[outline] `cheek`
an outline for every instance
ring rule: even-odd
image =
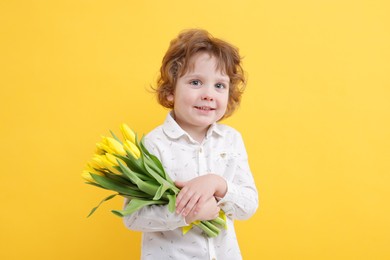
[[[176,100],[176,102],[181,102],[179,103],[190,105],[196,103],[199,99],[199,98],[196,92],[195,92],[190,89],[189,88],[186,92],[182,91],[179,93],[177,92],[175,96]]]
[[[229,97],[228,93],[225,95],[221,96],[220,101],[220,105],[223,106],[227,106],[227,105],[229,101]]]

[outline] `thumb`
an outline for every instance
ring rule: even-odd
[[[176,181],[174,182],[176,186],[176,187],[181,188],[183,188],[185,186],[186,182],[184,181]]]

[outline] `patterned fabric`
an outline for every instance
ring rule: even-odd
[[[168,211],[167,206],[156,205],[145,207],[131,215],[124,217],[124,222],[127,228],[143,232],[142,241],[142,254],[141,259],[145,260],[186,259],[218,259],[222,260],[237,259],[242,259],[234,228],[234,219],[246,219],[253,215],[258,206],[258,196],[254,181],[248,164],[247,155],[241,136],[237,131],[228,126],[220,124],[213,124],[209,129],[203,142],[199,143],[193,139],[177,124],[169,113],[164,124],[151,131],[145,138],[145,144],[149,151],[160,159],[166,171],[173,180],[187,181],[195,177],[210,173],[220,175],[226,180],[228,188],[227,194],[223,198],[219,198],[218,206],[226,213],[228,226],[227,230],[222,230],[219,236],[215,238],[208,238],[199,228],[195,227],[183,236],[181,226],[188,225],[182,216]]]

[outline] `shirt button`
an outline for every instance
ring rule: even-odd
[[[202,153],[203,151],[202,147],[199,148],[199,153]]]
[[[215,256],[213,259],[212,257],[212,260],[216,260]]]

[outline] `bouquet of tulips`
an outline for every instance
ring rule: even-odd
[[[168,205],[169,212],[175,212],[176,197],[180,190],[176,187],[174,183],[166,173],[159,159],[148,151],[145,147],[143,142],[143,138],[139,141],[136,134],[125,124],[122,124],[120,128],[123,137],[123,141],[119,138],[111,131],[112,137],[107,137],[103,136],[101,142],[96,144],[97,150],[83,172],[82,176],[87,182],[85,183],[101,188],[117,192],[105,198],[95,207],[91,211],[88,216],[92,215],[95,211],[102,203],[111,199],[118,195],[127,198],[129,202],[123,210],[112,210],[113,213],[121,217],[131,214],[145,206],[150,205]],[[216,237],[220,231],[220,227],[226,228],[226,216],[222,210],[218,218],[208,221],[196,221],[183,228],[183,234],[187,233],[194,225],[199,227],[210,237]]]

